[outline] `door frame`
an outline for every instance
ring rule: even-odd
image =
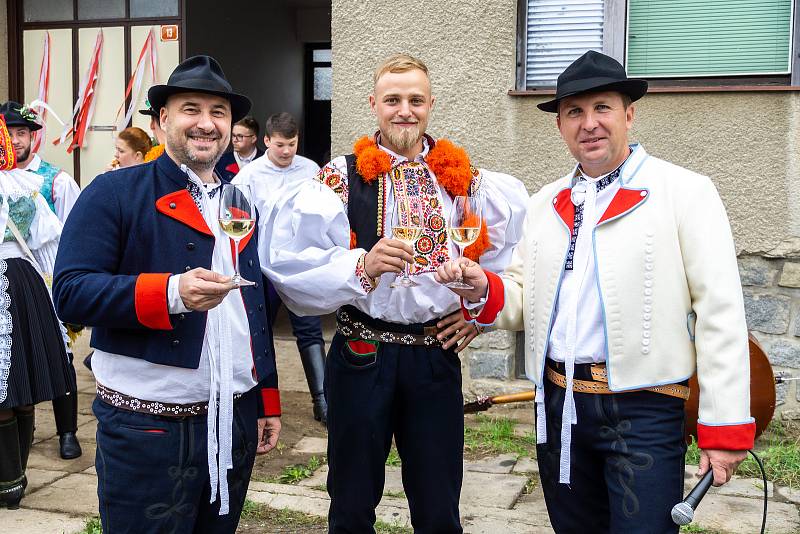
[[[125,58],[123,87],[126,87],[132,73],[131,48],[131,27],[153,25],[176,24],[180,27],[179,44],[179,57],[181,61],[185,59],[186,41],[186,0],[178,0],[178,17],[130,18],[130,0],[125,0],[125,18],[115,19],[104,19],[38,22],[24,22],[23,4],[24,0],[7,0],[8,60],[9,99],[19,102],[23,102],[25,92],[24,81],[24,63],[23,32],[29,30],[70,29],[72,38],[72,99],[73,103],[78,97],[81,74],[79,66],[78,30],[84,28],[123,27]],[[80,147],[73,151],[74,178],[80,186]],[[78,7],[78,0],[73,0],[73,19],[77,19]],[[126,100],[126,106],[130,104],[130,95]]]

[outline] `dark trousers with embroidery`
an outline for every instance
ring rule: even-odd
[[[536,446],[541,480],[551,524],[557,534],[609,533],[644,534],[678,533],[678,527],[671,521],[670,509],[683,498],[684,462],[686,447],[684,440],[684,400],[652,392],[637,392],[613,394],[574,393],[578,423],[572,427],[571,460],[571,477],[569,485],[559,483],[561,416],[566,391],[545,379],[547,443]],[[576,365],[575,379],[592,380],[588,365]]]
[[[207,459],[207,416],[170,418],[121,410],[97,398],[92,408],[97,418],[96,468],[98,479],[99,509],[103,531],[111,533],[172,534],[234,534],[238,523],[254,462],[257,434],[257,402],[255,388],[234,402],[232,468],[228,473],[230,512],[222,517],[218,515],[220,499],[210,504],[210,487]]]
[[[307,348],[314,345],[322,345],[324,350],[324,339],[322,333],[321,320],[319,316],[299,316],[287,309],[293,333],[296,339],[296,343],[299,351],[302,351]],[[265,290],[265,295],[269,311],[270,324],[274,325],[278,310],[282,304],[280,297],[266,277],[263,277]]]
[[[327,487],[330,495],[329,528],[331,534],[364,534],[374,532],[375,509],[381,499],[384,487],[385,467],[393,436],[402,462],[402,482],[409,504],[412,523],[416,534],[461,534],[458,504],[462,480],[463,440],[463,404],[459,358],[452,350],[445,351],[438,347],[406,346],[395,344],[380,344],[376,354],[360,356],[349,350],[345,337],[336,333],[327,358],[325,384],[328,407],[328,453],[329,471]],[[422,325],[410,325],[406,331],[403,327],[370,320],[371,326],[397,332],[422,333]]]

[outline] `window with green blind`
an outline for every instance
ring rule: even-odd
[[[786,74],[790,72],[793,5],[793,0],[629,0],[627,52],[627,68],[629,75],[644,77],[685,77]]]

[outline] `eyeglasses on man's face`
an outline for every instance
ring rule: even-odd
[[[246,138],[255,137],[255,134],[232,134],[232,139],[235,141],[241,141],[245,139]]]

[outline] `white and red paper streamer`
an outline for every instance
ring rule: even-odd
[[[135,68],[128,83],[123,101],[117,113],[117,132],[121,131],[128,125],[135,110],[138,104],[146,69],[150,71],[152,84],[156,84],[157,52],[153,29],[151,28],[146,39],[141,51]],[[124,116],[120,117],[122,111],[130,95],[130,100],[127,110]]]
[[[47,103],[49,98],[50,66],[50,48],[51,40],[49,32],[46,32],[44,37],[43,52],[40,68],[38,88],[38,94],[36,101]],[[39,115],[39,117],[42,128],[33,133],[34,137],[32,147],[32,152],[37,153],[41,147],[42,140],[46,138],[46,117],[47,109],[44,109]]]

